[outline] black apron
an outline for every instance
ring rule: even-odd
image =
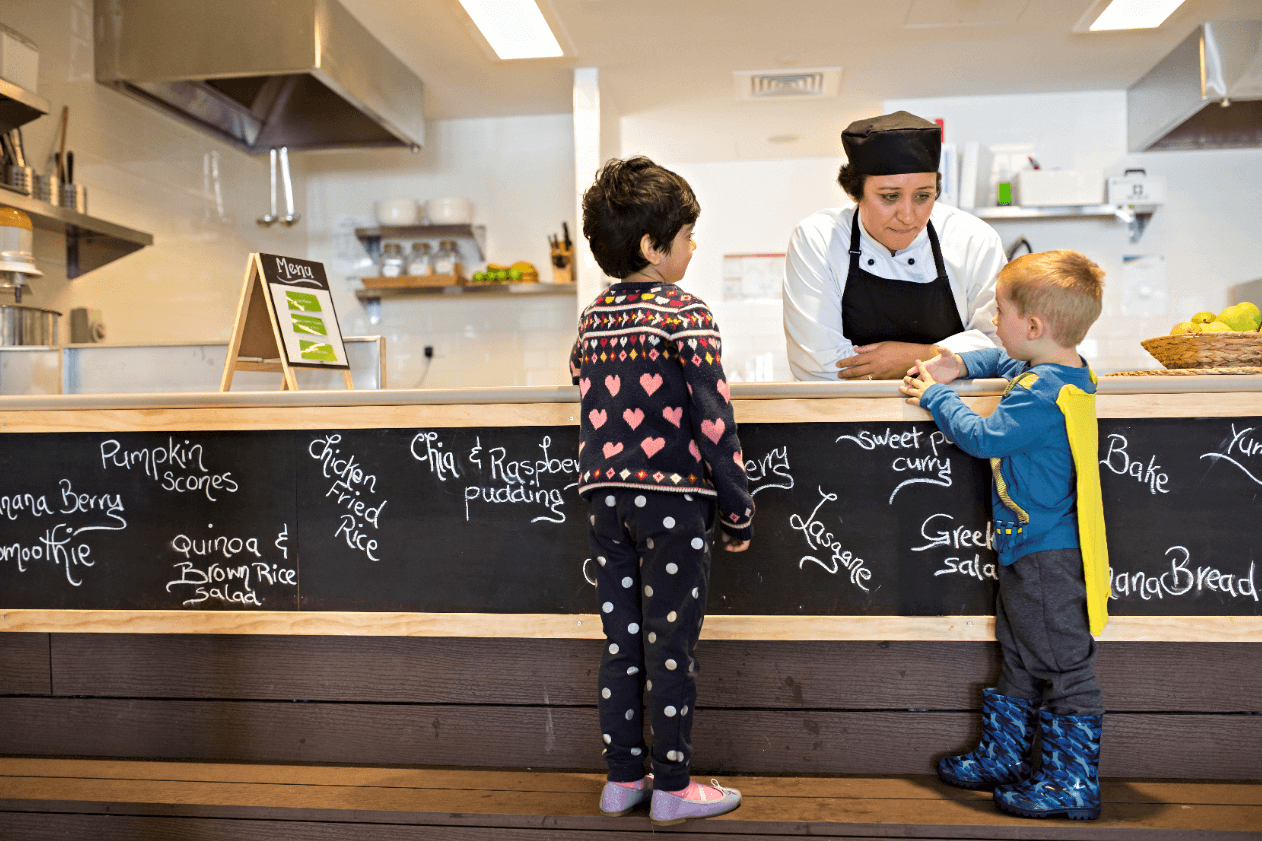
[[[850,264],[842,299],[842,324],[845,335],[856,347],[887,340],[922,344],[934,344],[964,330],[946,272],[939,243],[932,222],[926,223],[937,275],[931,283],[881,278],[860,268],[859,212],[857,206],[853,215],[850,245]]]

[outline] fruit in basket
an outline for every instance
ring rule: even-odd
[[[1199,324],[1207,324],[1217,320],[1217,316],[1215,313],[1207,311],[1195,313],[1190,320],[1192,323]]]
[[[1189,321],[1177,323],[1170,331],[1170,335],[1176,335],[1190,333],[1196,333],[1201,332],[1202,324]]]
[[[1245,301],[1236,306],[1244,308],[1251,312],[1255,318],[1260,320],[1260,324],[1262,324],[1262,310],[1255,303]]]
[[[1233,328],[1224,322],[1218,321],[1214,321],[1207,324],[1201,325],[1201,330],[1198,332],[1205,333],[1233,332]]]
[[[1257,332],[1259,328],[1259,320],[1255,306],[1251,309],[1244,304],[1237,304],[1226,308],[1218,315],[1217,320],[1228,326],[1232,331],[1249,332]]]

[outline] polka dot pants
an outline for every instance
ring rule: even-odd
[[[716,514],[712,497],[624,489],[597,489],[589,500],[591,550],[594,554],[598,596],[606,641],[599,674],[599,717],[610,781],[636,781],[644,775],[645,744],[643,714],[648,713],[653,742],[651,759],[656,788],[673,792],[688,786],[692,748],[690,739],[696,694],[696,646],[704,616],[711,558],[710,535]]]

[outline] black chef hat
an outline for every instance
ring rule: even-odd
[[[850,124],[842,134],[843,147],[853,172],[862,175],[889,175],[915,173],[938,172],[941,150],[941,128],[936,124],[904,111],[894,113],[856,121]]]

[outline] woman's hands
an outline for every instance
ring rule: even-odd
[[[853,348],[856,355],[839,360],[835,365],[840,369],[839,378],[848,380],[863,379],[875,379],[892,380],[901,378],[919,360],[928,358],[937,351],[936,346],[894,341],[885,341]]]
[[[961,356],[939,346],[938,354],[927,362],[917,359],[914,366],[907,370],[899,391],[908,396],[907,403],[916,406],[920,406],[920,399],[928,388],[936,383],[948,383],[966,373],[967,368]]]

